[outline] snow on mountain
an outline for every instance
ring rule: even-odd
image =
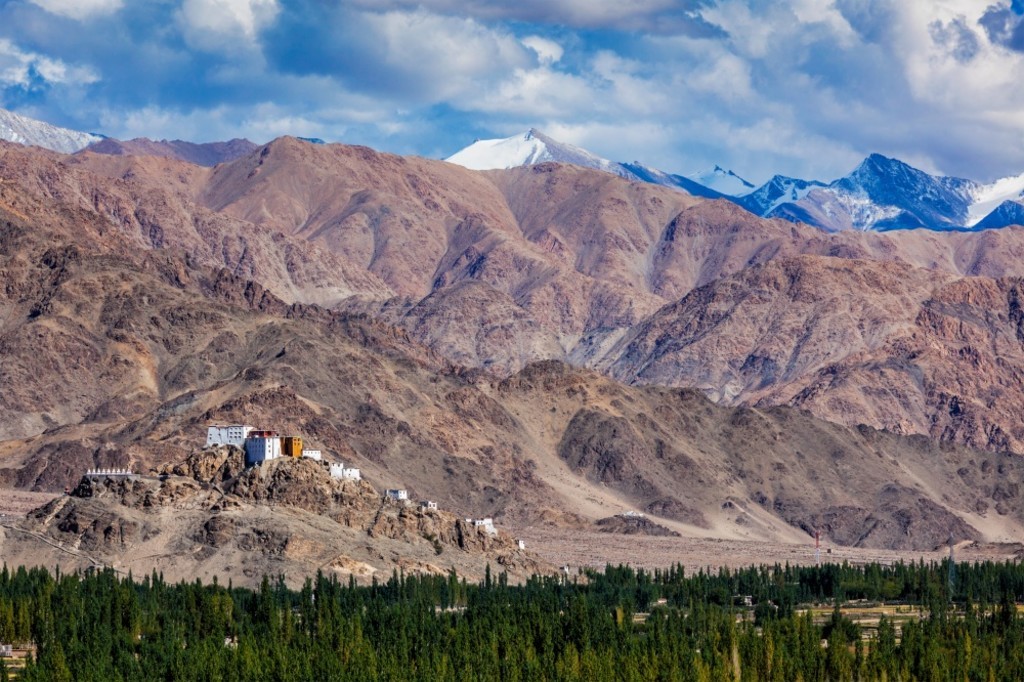
[[[1005,227],[1012,225],[1024,225],[1024,202],[1008,200],[1004,201],[982,219],[974,225],[974,229],[989,229]]]
[[[685,176],[672,174],[637,163],[621,163],[608,160],[579,147],[554,140],[534,128],[525,133],[504,139],[478,140],[469,146],[447,158],[446,161],[476,170],[505,169],[547,162],[561,162],[601,170],[631,180],[651,183],[683,190],[695,196],[717,199],[730,197],[721,191],[707,186]],[[747,191],[754,187],[730,171],[725,171],[717,167],[722,178],[718,178],[712,171],[707,176],[722,185],[732,184]]]
[[[780,175],[776,175],[765,184],[742,197],[739,202],[746,209],[758,215],[765,216],[770,214],[781,205],[787,203],[797,202],[806,197],[811,190],[817,187],[826,187],[825,183],[792,178]]]
[[[882,231],[894,229],[923,228],[943,230],[961,228],[967,224],[969,209],[975,202],[980,185],[974,181],[960,178],[930,175],[899,160],[872,153],[848,175],[827,184],[808,183],[791,195],[797,197],[758,203],[748,200],[745,207],[765,217],[777,217],[808,223],[830,231],[849,229]],[[757,197],[779,194],[766,185],[751,194]]]
[[[756,189],[755,185],[741,177],[731,170],[727,170],[716,164],[712,169],[689,174],[687,178],[692,181],[716,191],[724,195],[735,197],[741,197]]]
[[[507,138],[500,139],[478,140],[469,146],[447,158],[446,161],[475,170],[505,169],[547,162],[567,163],[596,169],[633,179],[622,165],[600,157],[588,151],[576,146],[557,141],[532,128],[525,133]]]
[[[681,189],[695,196],[714,199],[723,198],[730,198],[720,192],[696,182],[685,176],[671,174],[655,169],[647,167],[636,161],[632,163],[624,163],[620,165],[628,171],[633,178],[654,184]]]
[[[944,229],[964,226],[979,183],[966,179],[942,176],[933,176],[896,159],[892,159],[873,153],[849,175],[829,185],[834,191],[864,196],[877,206],[899,209],[899,213],[891,219],[876,220],[857,225],[857,229],[891,229],[921,227]]]
[[[37,146],[63,153],[73,153],[103,139],[101,136],[58,127],[47,123],[26,117],[4,109],[0,109],[0,139],[20,144]]]
[[[973,227],[1001,227],[1005,225],[979,225],[983,220],[987,220],[992,213],[1002,208],[1001,215],[1008,215],[1015,210],[1010,207],[1002,207],[1006,203],[1016,203],[1024,199],[1024,174],[1003,178],[990,184],[977,187],[973,197],[973,202],[968,210],[968,219],[965,225]],[[1022,224],[1019,222],[1007,224]]]
[[[831,232],[849,229],[878,231],[919,228],[938,230],[1000,227],[1024,222],[1024,174],[984,185],[968,179],[928,174],[899,160],[872,153],[849,174],[830,183],[777,175],[758,188],[734,172],[717,165],[707,171],[678,176],[636,163],[616,163],[577,147],[555,141],[534,129],[523,134],[503,139],[479,140],[446,160],[477,170],[508,168],[551,161],[594,168],[630,179],[676,188],[700,197],[728,199],[759,216],[806,223]]]

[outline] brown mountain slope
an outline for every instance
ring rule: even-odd
[[[614,377],[631,382],[697,386],[727,404],[788,404],[807,409],[821,418],[852,425],[863,423],[901,433],[920,433],[977,447],[1024,452],[1022,381],[1024,377],[1024,335],[1020,330],[1021,279],[958,278],[948,274],[898,264],[810,257],[770,262],[694,291],[678,303],[661,310],[608,353],[604,366]]]
[[[501,521],[583,525],[631,508],[645,510],[669,528],[692,535],[787,540],[805,538],[809,527],[823,527],[835,541],[871,546],[930,548],[946,537],[1004,539],[1022,531],[1018,499],[1023,460],[828,424],[790,410],[756,411],[715,406],[694,392],[622,385],[594,373],[551,362],[533,366],[505,381],[461,370],[391,326],[313,306],[286,304],[253,282],[196,265],[168,250],[113,256],[59,243],[84,236],[47,234],[10,221],[3,231],[22,254],[49,246],[54,253],[30,264],[8,255],[3,263],[12,285],[5,301],[3,384],[6,434],[0,476],[8,485],[54,490],[77,480],[84,469],[95,466],[130,466],[138,470],[181,459],[201,441],[207,422],[244,421],[302,434],[331,457],[356,464],[379,487],[403,486],[463,516],[493,515]]]
[[[34,214],[60,206],[94,214],[94,220],[127,234],[142,248],[179,247],[200,261],[259,281],[284,300],[334,304],[351,295],[380,302],[400,293],[415,304],[429,294],[467,280],[485,283],[507,296],[567,351],[581,332],[626,328],[700,285],[774,258],[805,254],[897,261],[960,274],[998,276],[1023,273],[1024,237],[1019,229],[973,234],[941,234],[919,231],[883,234],[846,233],[835,235],[781,221],[763,221],[725,201],[702,201],[673,190],[630,182],[592,170],[551,164],[500,172],[476,173],[443,162],[397,157],[358,147],[314,145],[283,137],[244,157],[212,170],[164,159],[84,154],[68,157],[8,145],[0,147],[0,171],[10,192]],[[401,323],[410,328],[417,324],[414,317]],[[519,366],[508,357],[499,366]]]
[[[272,283],[275,292],[286,300],[333,303],[357,293],[385,297],[393,295],[388,287],[372,274],[309,242],[266,230],[254,230],[250,224],[211,211],[195,202],[195,193],[207,180],[211,170],[167,158],[105,156],[85,153],[70,157],[0,142],[0,207],[34,226],[44,226],[62,236],[84,231],[78,242],[81,248],[120,252],[138,249],[178,249],[200,264],[226,268],[239,275]]]
[[[171,158],[202,166],[212,166],[236,159],[250,153],[259,146],[247,139],[233,139],[225,142],[195,143],[179,140],[151,140],[147,138],[137,138],[125,141],[108,138],[87,147],[87,152],[120,156],[147,156]]]
[[[489,382],[448,364],[426,346],[470,365],[511,373],[536,358],[570,356],[631,381],[698,385],[725,402],[796,404],[843,423],[866,423],[1002,451],[1021,448],[1015,280],[962,279],[962,274],[1019,272],[1021,230],[968,234],[829,235],[787,223],[757,220],[724,202],[704,202],[661,188],[638,186],[591,171],[552,165],[490,174],[348,147],[319,147],[284,138],[215,171],[163,159],[79,155],[72,158],[0,145],[0,209],[11,218],[2,229],[0,319],[4,420],[4,479],[24,486],[61,487],[88,464],[152,464],[184,455],[209,419],[251,420],[307,433],[338,457],[355,460],[381,485],[404,483],[425,494],[442,489],[451,508],[517,518],[590,519],[633,506],[660,510],[695,532],[742,533],[711,514],[701,490],[665,488],[680,472],[660,469],[644,454],[687,436],[669,423],[617,440],[661,406],[654,398],[641,412],[603,416],[604,402],[557,406],[576,394],[531,395],[530,420],[510,412],[517,396],[491,393]],[[638,459],[635,484],[615,489],[581,481],[568,466],[587,471],[596,452],[610,449]],[[872,478],[855,498],[814,501],[813,510],[859,504],[867,515],[888,513]],[[540,437],[533,402],[563,419]],[[792,533],[767,510],[754,533]],[[386,323],[302,304],[346,304]],[[952,513],[980,528],[973,503],[950,507]],[[926,498],[947,509],[942,486],[927,490]],[[723,441],[708,457],[733,456],[735,445]],[[888,471],[886,479],[912,490],[916,482]],[[734,497],[745,499],[760,492],[744,483]],[[652,316],[671,296],[688,295]]]

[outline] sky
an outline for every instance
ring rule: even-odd
[[[60,125],[126,139],[139,136],[207,141],[246,137],[260,143],[287,134],[369,146],[388,152],[444,158],[479,138],[505,137],[533,128],[616,161],[637,161],[669,172],[688,174],[720,164],[757,183],[776,173],[828,181],[847,173],[871,152],[897,157],[927,171],[988,181],[1024,171],[1024,0],[346,0],[0,0],[0,107]]]

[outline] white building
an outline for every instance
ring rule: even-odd
[[[359,468],[346,468],[343,463],[329,463],[329,469],[331,477],[335,479],[350,480],[361,480],[361,473]]]
[[[473,520],[474,527],[481,528],[486,532],[493,535],[497,533],[497,531],[493,523],[493,519],[489,517],[485,518]]]
[[[322,453],[320,450],[304,449],[302,451],[302,458],[312,459],[316,461],[322,461]]]
[[[438,506],[436,502],[429,500],[422,500],[419,505],[421,509],[430,510],[437,510]]]
[[[385,496],[389,499],[395,501],[404,501],[408,500],[408,491],[405,489],[386,489]]]
[[[210,447],[218,445],[233,445],[240,448],[242,447],[250,431],[254,430],[254,427],[246,425],[216,425],[208,427],[208,431],[206,447]]]
[[[261,435],[247,438],[244,443],[246,465],[248,466],[256,464],[281,457],[281,440],[279,436],[275,435]]]
[[[524,540],[520,539],[517,542],[518,548],[521,550],[525,550],[526,546],[526,544]]]

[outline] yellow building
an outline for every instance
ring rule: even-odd
[[[282,454],[284,456],[289,456],[295,458],[299,458],[302,456],[303,444],[302,438],[298,436],[286,436],[281,438]]]

